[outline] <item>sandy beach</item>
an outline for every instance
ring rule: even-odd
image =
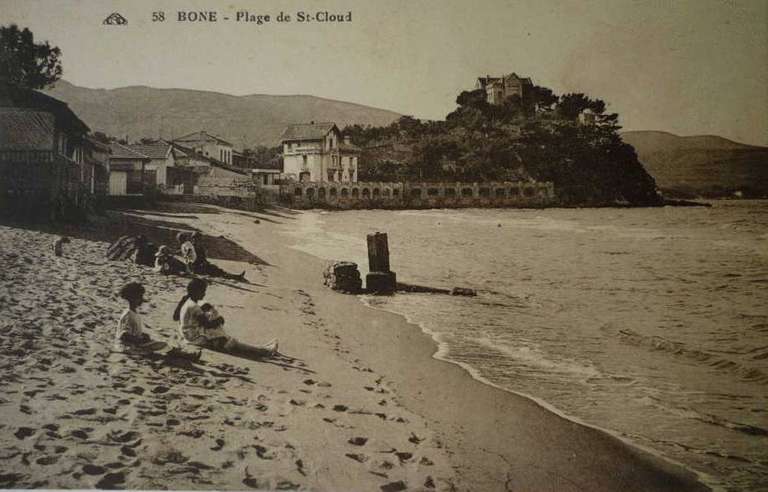
[[[0,488],[262,489],[271,490],[528,490],[532,491],[707,490],[692,472],[638,449],[602,431],[580,425],[548,411],[529,399],[480,383],[460,367],[432,358],[437,347],[431,338],[399,316],[368,308],[355,297],[333,292],[322,286],[322,260],[288,248],[276,229],[299,212],[281,209],[254,213],[197,205],[166,205],[154,211],[113,212],[86,227],[56,230],[0,225],[0,343],[4,376],[0,382],[0,457]],[[257,361],[206,351],[198,365],[153,354],[116,351],[113,342],[116,321],[125,306],[116,291],[129,280],[144,283],[149,301],[141,310],[152,338],[173,343],[177,326],[170,317],[188,279],[161,276],[144,267],[105,259],[109,242],[124,234],[144,234],[155,243],[172,245],[176,231],[201,230],[212,261],[231,272],[246,271],[247,283],[214,280],[206,297],[226,318],[226,329],[236,337],[256,344],[276,337],[289,361]],[[51,255],[51,241],[62,232],[73,238],[61,258]]]

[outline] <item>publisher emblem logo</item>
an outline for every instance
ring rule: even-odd
[[[126,18],[120,14],[116,12],[114,12],[107,17],[103,22],[104,25],[126,25],[128,22]]]

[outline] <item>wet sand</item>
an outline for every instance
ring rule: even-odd
[[[417,328],[400,317],[365,307],[359,300],[322,287],[322,261],[287,248],[276,228],[291,221],[293,211],[251,213],[196,206],[135,214],[119,227],[105,222],[86,231],[74,231],[62,259],[51,256],[51,233],[0,226],[0,345],[4,377],[0,383],[0,457],[0,487],[103,488],[385,490],[706,490],[691,473],[636,449],[603,432],[573,423],[548,411],[532,401],[477,382],[460,367],[431,358],[437,345]],[[177,329],[170,312],[184,292],[185,278],[157,276],[148,268],[106,260],[107,237],[138,228],[153,240],[168,242],[176,231],[188,228],[204,231],[212,260],[231,272],[245,271],[250,283],[213,282],[207,297],[227,319],[225,328],[240,339],[256,343],[279,337],[281,351],[293,361],[255,361],[204,351],[202,364],[191,364],[154,354],[115,352],[112,342],[116,321],[124,306],[115,293],[126,281],[139,280],[146,286],[149,303],[141,309],[152,337],[172,343]]]

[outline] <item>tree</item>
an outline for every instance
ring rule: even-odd
[[[35,43],[33,33],[27,28],[20,30],[17,25],[13,24],[6,26],[0,26],[0,72],[11,84],[30,89],[42,89],[51,85],[62,77],[62,68],[60,60],[61,52],[59,48],[51,45],[47,42],[41,43]]]

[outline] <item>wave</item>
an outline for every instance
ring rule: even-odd
[[[768,429],[758,426],[734,421],[688,408],[670,405],[670,404],[652,396],[645,397],[653,402],[655,406],[664,410],[672,412],[680,416],[702,422],[711,425],[739,432],[747,435],[761,437],[768,437]]]
[[[622,340],[632,344],[682,357],[705,364],[715,369],[728,371],[739,376],[743,379],[750,382],[768,385],[768,374],[756,368],[749,367],[742,363],[734,361],[712,353],[701,350],[689,348],[682,343],[669,340],[659,336],[650,336],[639,334],[630,329],[619,329],[618,334]],[[762,352],[757,355],[763,358]]]

